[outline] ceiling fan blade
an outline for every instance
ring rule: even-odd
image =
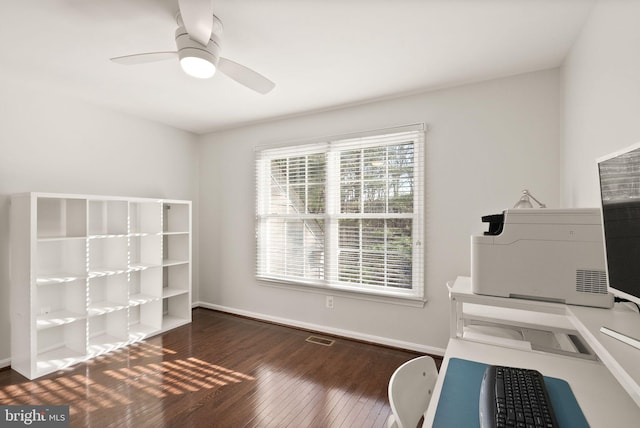
[[[275,87],[275,83],[258,73],[240,64],[225,58],[220,58],[218,65],[218,69],[232,79],[241,84],[253,90],[262,94],[265,94],[269,92]]]
[[[212,0],[179,0],[179,9],[182,20],[190,38],[207,47],[211,35],[213,26],[213,5]]]
[[[111,58],[111,62],[112,61],[119,64],[128,65],[132,65],[139,64],[162,61],[177,58],[177,52],[153,52],[151,53],[147,53],[135,54]]]

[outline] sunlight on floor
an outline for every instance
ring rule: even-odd
[[[150,397],[159,398],[193,392],[203,389],[211,389],[245,381],[255,381],[254,377],[192,357],[184,359],[163,360],[177,353],[172,350],[147,343],[139,343],[126,349],[113,352],[98,358],[103,362],[107,362],[113,365],[123,364],[124,366],[103,371],[104,374],[118,381],[118,388],[107,387],[93,380],[97,378],[91,363],[87,363],[85,374],[69,374],[54,378],[29,381],[0,388],[0,402],[4,405],[14,405],[44,403],[52,405],[74,403],[70,410],[72,416],[81,409],[86,411],[132,404],[129,394],[131,388],[144,392]],[[128,363],[143,359],[157,361],[130,366]],[[111,380],[108,385],[114,385]]]

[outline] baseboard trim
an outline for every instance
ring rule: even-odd
[[[191,303],[193,308],[201,307],[251,318],[318,332],[386,346],[440,356],[444,356],[445,349],[434,347],[377,336],[369,335],[348,330],[332,328],[326,326],[277,317],[267,315],[209,303],[199,301]],[[0,359],[0,370],[10,366],[11,362],[10,357],[5,359]]]
[[[0,359],[0,369],[8,367],[11,365],[11,361],[10,358],[5,358],[7,359]]]
[[[199,307],[224,312],[255,319],[312,331],[377,344],[400,349],[404,349],[439,356],[444,356],[445,349],[425,345],[366,334],[349,330],[341,329],[279,317],[272,316],[225,306],[199,301],[193,304],[194,308]]]

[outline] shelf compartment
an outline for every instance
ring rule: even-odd
[[[75,281],[64,282],[48,285],[44,287],[39,287],[35,301],[36,313],[36,325],[38,329],[64,324],[71,322],[76,319],[80,319],[86,317],[86,281],[82,280],[73,280]]]
[[[128,328],[128,313],[127,308],[93,317],[88,319],[89,329],[89,338],[87,352],[90,357],[93,357],[107,353],[122,347],[129,343]]]
[[[37,263],[36,270],[37,274],[36,283],[41,284],[67,282],[86,277],[86,238],[75,239],[51,240],[37,241]]]
[[[190,277],[190,264],[182,263],[163,267],[163,276],[162,281],[163,297],[169,297],[173,295],[181,294],[189,291]]]
[[[177,264],[181,262],[190,262],[190,236],[187,234],[178,233],[180,234],[167,234],[163,235],[162,250],[163,265]]]
[[[37,235],[38,239],[46,238],[65,237],[85,237],[87,228],[86,203],[85,199],[42,197],[38,197],[36,202],[37,220]]]
[[[87,358],[87,356],[84,351],[80,352],[64,346],[62,346],[38,355],[36,362],[36,377],[44,375],[55,371],[60,370],[75,364]]]
[[[130,340],[135,341],[141,340],[160,331],[162,321],[161,316],[162,303],[159,298],[145,303],[130,307],[129,310],[129,336]]]
[[[80,319],[76,321],[46,329],[38,330],[37,335],[37,345],[36,368],[38,375],[48,373],[66,367],[75,363],[86,357],[86,319]]]
[[[89,281],[89,290],[88,313],[90,317],[109,313],[124,309],[128,306],[128,280],[126,272],[121,274],[91,278]]]
[[[178,327],[189,323],[192,321],[189,319],[172,316],[164,316],[162,322],[162,326],[161,330],[164,332]]]
[[[89,269],[89,277],[96,277],[112,275],[127,272],[129,268],[128,237],[109,237],[107,238],[89,239],[88,263]]]
[[[162,332],[184,324],[191,322],[191,306],[189,300],[189,293],[185,293],[162,299]]]
[[[130,304],[140,304],[153,299],[159,299],[162,294],[162,267],[155,267],[144,270],[131,272],[129,274],[129,300]]]
[[[90,339],[88,348],[87,349],[88,353],[87,354],[90,359],[119,349],[131,343],[129,339],[125,339],[117,337],[104,333]]]
[[[162,215],[163,215],[162,224],[162,231],[168,233],[173,233],[177,232],[182,233],[190,233],[191,204],[181,203],[171,203],[167,202],[163,204]]]
[[[139,270],[139,269],[151,266],[159,266],[162,262],[162,251],[161,253],[162,237],[159,235],[146,235],[144,236],[133,236],[129,238],[130,262],[129,268],[132,270]]]
[[[89,236],[126,236],[128,233],[128,205],[127,201],[121,200],[89,200],[88,230]]]
[[[131,202],[129,206],[130,227],[129,234],[159,234],[162,230],[162,204],[159,202],[152,201],[154,202]]]

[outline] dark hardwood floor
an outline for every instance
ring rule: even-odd
[[[69,404],[71,427],[383,427],[390,412],[387,398],[388,381],[395,368],[418,354],[337,338],[329,337],[204,309],[195,309],[191,324],[60,372],[30,381],[9,368],[0,372],[0,405],[32,404]],[[325,346],[305,341],[311,335],[334,339],[333,346]]]

